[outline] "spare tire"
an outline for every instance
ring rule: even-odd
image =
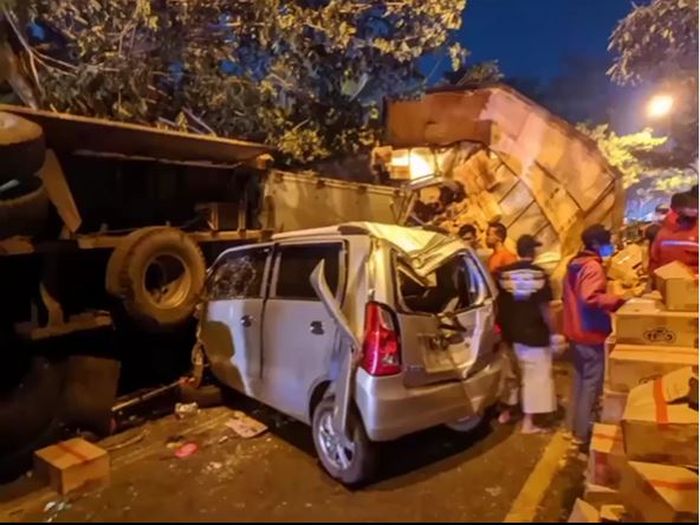
[[[111,294],[122,299],[125,313],[141,327],[151,331],[161,331],[175,328],[190,320],[199,299],[200,292],[204,284],[206,272],[205,260],[197,244],[185,233],[174,228],[158,227],[135,232],[126,238],[110,259],[107,270],[107,287]]]
[[[16,185],[0,193],[0,239],[17,235],[32,236],[42,231],[46,223],[49,210],[49,198],[41,179],[37,177],[30,177],[23,180],[17,181]]]
[[[45,156],[45,142],[42,128],[35,123],[10,113],[0,112],[0,171],[0,184],[13,179],[20,179],[29,177],[35,174],[43,165]]]

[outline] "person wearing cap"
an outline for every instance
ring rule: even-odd
[[[658,268],[674,261],[679,261],[687,265],[697,274],[698,270],[698,196],[696,191],[690,191],[673,195],[671,207],[675,217],[673,221],[666,221],[654,238],[650,251],[649,272],[651,273]]]
[[[550,306],[553,296],[549,279],[544,269],[534,264],[536,250],[542,244],[530,235],[523,235],[517,241],[517,254],[519,258],[516,262],[502,267],[496,273],[496,281],[499,292],[498,299],[498,317],[504,339],[512,345],[520,367],[522,408],[524,416],[522,427],[522,433],[536,433],[546,430],[534,423],[535,414],[553,413],[556,409],[556,400],[552,370],[552,353],[550,349],[550,339],[554,332]]]
[[[607,279],[602,260],[612,257],[611,233],[602,224],[595,224],[585,229],[582,235],[584,249],[569,262],[564,278],[563,296],[564,320],[564,334],[570,343],[574,362],[574,373],[568,418],[568,422],[576,444],[586,449],[590,441],[594,414],[603,386],[605,357],[604,352],[604,342],[612,330],[610,314],[618,309],[624,302],[623,298],[607,292]]]

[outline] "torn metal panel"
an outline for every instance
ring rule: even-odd
[[[468,206],[457,213],[458,218],[448,217],[460,203],[444,203],[435,210],[435,217],[426,221],[456,233],[461,224],[470,223],[483,230],[487,221],[498,218],[513,227],[522,217],[528,217],[534,201],[556,233],[556,239],[549,238],[544,250],[561,250],[562,258],[577,249],[582,228],[604,218],[615,229],[622,224],[623,199],[621,178],[618,171],[609,165],[595,143],[569,124],[504,84],[471,89],[439,89],[428,92],[422,99],[390,102],[387,109],[386,140],[393,147],[406,149],[429,146],[442,152],[447,145],[456,149],[467,143],[480,143],[483,151],[473,153],[469,159],[453,163],[449,172],[440,173],[441,177],[461,182],[467,193]],[[487,196],[498,201],[495,208]]]

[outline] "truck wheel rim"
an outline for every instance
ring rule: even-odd
[[[319,426],[319,442],[322,453],[331,465],[337,470],[344,471],[348,469],[352,462],[354,445],[349,448],[343,446],[340,441],[339,437],[333,428],[332,419],[332,411],[326,411],[321,418]]]
[[[189,294],[192,284],[192,279],[190,271],[182,258],[174,254],[166,253],[154,256],[147,264],[144,274],[144,289],[148,298],[155,306],[165,309],[179,306]]]

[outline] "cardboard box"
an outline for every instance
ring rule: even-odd
[[[630,391],[621,424],[623,433],[625,450],[629,460],[635,460],[689,466],[698,466],[698,412],[689,407],[687,400],[692,369],[688,367],[673,372],[651,382],[637,387]]]
[[[583,499],[595,508],[600,511],[601,507],[605,505],[616,505],[621,504],[621,499],[619,491],[605,486],[586,483],[584,491]]]
[[[604,345],[604,384],[607,385],[609,380],[609,356],[617,342],[614,332],[606,338]]]
[[[575,523],[600,522],[600,516],[598,511],[591,505],[580,499],[576,499],[570,516],[568,522]]]
[[[632,521],[643,521],[660,523],[682,521],[698,521],[698,475],[689,470],[681,467],[630,461],[623,474],[620,493]]]
[[[613,316],[614,331],[618,344],[627,344],[690,347],[698,348],[698,312],[678,312],[665,310],[662,304],[649,299],[632,299],[620,308]]]
[[[612,523],[622,522],[626,514],[625,506],[618,504],[604,505],[600,510],[600,514],[601,522],[614,522]]]
[[[614,488],[618,487],[626,461],[622,432],[620,426],[596,423],[593,428],[588,461],[587,482],[598,485]]]
[[[105,484],[109,482],[110,472],[109,454],[103,449],[80,438],[70,440],[55,444],[35,452],[34,459],[35,470],[38,477],[46,480],[53,489],[62,494],[78,489],[87,484]]]
[[[622,419],[628,396],[628,392],[620,392],[607,388],[606,387],[603,394],[601,414],[600,418],[602,423],[613,424],[618,425]]]
[[[661,292],[666,309],[672,311],[698,311],[698,278],[690,268],[679,261],[675,261],[657,269],[654,273],[654,277],[657,290]]]
[[[608,381],[607,385],[610,389],[621,392],[626,392],[639,385],[655,379],[680,368],[698,365],[698,349],[690,347],[674,347],[631,345],[616,344],[608,358]]]

